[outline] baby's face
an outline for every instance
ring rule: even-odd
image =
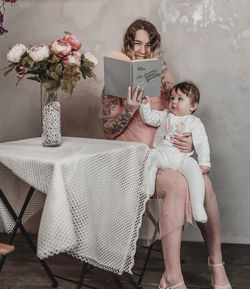
[[[184,93],[179,89],[178,89],[176,93],[173,89],[170,98],[170,100],[168,106],[169,111],[175,115],[177,116],[181,116],[190,114],[197,108],[198,104],[196,103],[192,104],[191,101],[191,99]]]

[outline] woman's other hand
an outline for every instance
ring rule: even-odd
[[[204,166],[200,166],[200,168],[202,172],[202,174],[208,174],[210,171],[210,167]]]
[[[193,150],[193,142],[191,133],[182,133],[184,134],[177,136],[179,135],[173,135],[172,138],[172,142],[175,148],[176,147],[180,152],[187,153],[192,152]]]
[[[125,102],[125,107],[130,113],[134,114],[136,112],[140,105],[142,100],[143,90],[138,88],[138,87],[135,89],[133,94],[131,97],[131,87],[128,87],[127,96],[127,98]]]

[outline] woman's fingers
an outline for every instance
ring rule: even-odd
[[[127,92],[127,102],[130,103],[131,101],[131,88],[129,85]]]
[[[189,151],[187,147],[188,146],[186,146],[181,143],[182,144],[174,144],[174,148],[175,146],[179,151],[184,153],[188,153]]]
[[[125,102],[125,106],[128,110],[129,112],[134,113],[139,107],[140,106],[143,93],[143,90],[142,90],[137,87],[134,91],[132,97],[131,96],[131,87],[128,87],[127,96],[127,98]]]
[[[144,89],[143,91],[143,89],[139,89],[139,87],[135,87],[137,88],[135,89],[133,95],[131,99],[132,103],[134,103],[141,102]]]
[[[130,112],[134,114],[140,106],[143,92],[143,90],[142,90],[137,87],[136,88],[133,93],[132,98],[131,95],[131,87],[128,87],[127,96],[127,98],[125,102],[125,106],[128,110]]]
[[[192,136],[192,134],[188,132],[184,132],[182,135],[182,137],[186,137],[187,138]]]
[[[134,104],[137,100],[139,89],[137,86],[136,89],[134,91],[132,98],[132,102],[134,102]]]
[[[185,133],[181,136],[175,135],[172,136],[172,142],[174,146],[182,152],[186,152],[184,153],[191,152],[192,150],[192,138],[190,133]]]
[[[137,97],[137,101],[141,103],[144,90],[142,89],[141,88]]]

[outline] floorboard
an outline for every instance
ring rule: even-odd
[[[15,251],[11,253],[7,256],[6,262],[0,274],[0,289],[47,289],[52,288],[50,281],[20,233],[15,238]],[[183,261],[182,268],[185,281],[189,289],[195,289],[199,288],[203,289],[210,288],[210,276],[207,264],[207,251],[204,243],[190,242],[182,242],[181,257]],[[250,289],[250,245],[228,244],[222,244],[224,260],[226,264],[226,269],[234,289]],[[61,254],[57,256],[50,257],[47,261],[53,273],[77,280],[81,267],[81,263],[74,258],[65,254]],[[150,260],[143,282],[143,289],[156,289],[164,267],[162,253],[153,251]],[[100,289],[117,289],[116,285],[111,273],[95,268],[86,274],[85,283]],[[138,272],[142,268],[145,256],[147,251],[145,249],[138,247],[135,260],[134,270]],[[126,275],[118,276],[124,289],[134,289],[129,277]],[[76,288],[76,285],[59,279],[59,289],[67,289]],[[7,243],[9,236],[1,232],[0,237],[0,242]],[[160,242],[156,242],[156,248],[161,249]],[[32,239],[36,240],[36,235],[32,235]]]

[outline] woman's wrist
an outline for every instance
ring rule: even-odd
[[[122,113],[124,117],[131,119],[134,114],[136,110],[132,110],[126,107],[124,107],[124,109]]]

